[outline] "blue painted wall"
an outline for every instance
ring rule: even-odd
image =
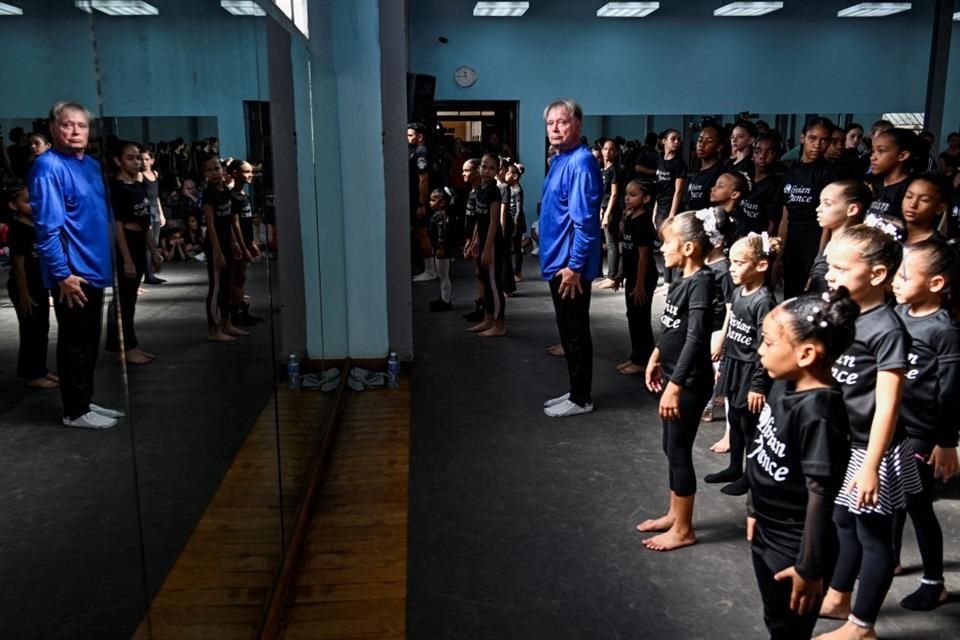
[[[216,116],[224,155],[243,156],[246,151],[243,100],[268,100],[263,19],[232,16],[219,7],[219,0],[197,0],[190,3],[190,12],[184,12],[184,3],[176,0],[151,0],[161,15],[146,17],[109,17],[95,12],[93,24],[99,54],[104,114],[112,116]],[[0,101],[0,118],[30,118],[44,116],[53,102],[63,99],[79,100],[95,112],[99,111],[93,56],[90,16],[74,7],[74,0],[34,0],[22,3],[24,16],[0,18],[0,58],[3,62],[3,97]]]
[[[735,113],[746,109],[763,113],[854,113],[923,111],[932,25],[932,3],[915,1],[913,11],[884,19],[837,19],[836,10],[850,3],[840,0],[788,2],[783,10],[758,19],[722,19],[712,17],[712,9],[721,4],[715,0],[668,1],[648,19],[620,20],[595,18],[596,3],[568,0],[536,1],[521,19],[473,18],[472,0],[410,0],[409,23],[412,72],[437,75],[437,100],[519,100],[519,154],[529,168],[525,181],[530,192],[538,192],[542,179],[543,128],[541,116],[543,107],[555,98],[569,95],[580,102],[588,115]],[[960,117],[960,27],[955,26],[948,99],[954,122]],[[453,82],[454,69],[466,63],[478,71],[477,84],[465,90]],[[450,43],[437,44],[441,35]]]

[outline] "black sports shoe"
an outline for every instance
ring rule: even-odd
[[[150,278],[145,278],[143,282],[146,284],[155,285],[165,284],[168,281],[166,280],[155,276]]]
[[[438,299],[431,302],[429,306],[431,312],[435,312],[448,311],[452,309],[452,304],[441,299]]]
[[[478,322],[484,318],[484,314],[483,303],[482,299],[476,299],[475,304],[476,306],[474,311],[463,315],[464,320],[471,322]]]

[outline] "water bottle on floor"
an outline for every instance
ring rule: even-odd
[[[399,388],[400,368],[400,362],[396,352],[390,352],[387,363],[387,386],[390,388]]]
[[[296,391],[300,390],[300,366],[298,357],[294,354],[290,354],[288,359],[287,370],[289,385],[289,389]]]

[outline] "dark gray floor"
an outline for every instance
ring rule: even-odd
[[[0,303],[0,522],[0,639],[96,639],[129,638],[143,616],[145,603],[163,581],[257,416],[271,396],[270,326],[259,325],[252,336],[227,346],[205,342],[206,271],[203,263],[168,265],[166,286],[152,287],[138,300],[137,327],[142,346],[160,356],[154,364],[129,370],[129,406],[119,366],[110,354],[102,353],[98,364],[96,403],[127,408],[129,417],[114,429],[98,432],[60,427],[60,404],[58,391],[26,391],[15,375],[17,324],[4,290]],[[258,311],[266,315],[266,279],[263,264],[252,270],[248,287]],[[134,442],[139,475],[145,566],[141,561],[134,476]],[[51,332],[50,366],[54,366],[55,327]]]
[[[456,312],[429,314],[426,303],[439,295],[437,283],[414,284],[416,362],[413,373],[408,635],[409,640],[564,639],[764,638],[765,634],[744,526],[744,500],[723,496],[715,486],[700,484],[695,519],[699,544],[666,554],[645,550],[633,526],[640,520],[666,511],[666,471],[654,398],[643,390],[640,377],[626,378],[613,369],[628,354],[623,295],[596,291],[591,311],[596,352],[594,394],[597,410],[589,416],[552,420],[542,415],[542,401],[566,390],[565,365],[543,351],[558,339],[546,284],[534,278],[520,285],[521,297],[507,301],[508,338],[484,339],[465,333],[461,315],[470,305],[476,288],[464,264],[454,265]],[[909,524],[903,562],[913,571],[895,581],[877,628],[882,638],[953,639],[960,637],[960,605],[951,604],[927,614],[904,611],[896,602],[916,587],[919,560]],[[946,534],[947,586],[958,588],[960,505],[952,498],[936,504]],[[706,450],[722,433],[722,423],[702,424],[694,456],[699,478],[726,465],[726,459]],[[829,630],[839,623],[823,622],[817,631]],[[536,278],[535,264],[527,264],[527,276]]]

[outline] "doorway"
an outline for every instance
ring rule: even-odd
[[[436,118],[442,127],[445,144],[452,148],[456,139],[461,140],[469,157],[477,157],[489,151],[516,159],[517,139],[517,121],[518,101],[435,101]]]

